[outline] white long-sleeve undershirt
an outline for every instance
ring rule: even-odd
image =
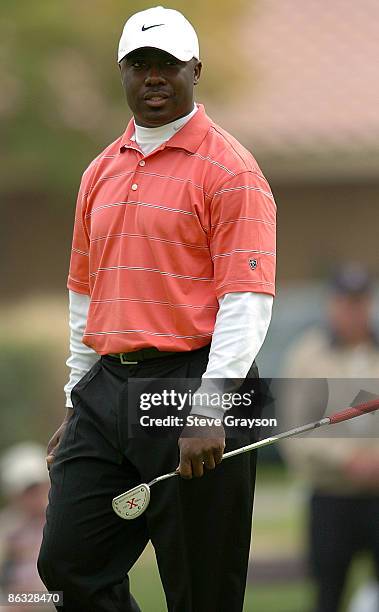
[[[195,103],[193,110],[187,115],[168,124],[161,126],[152,128],[144,127],[135,124],[135,133],[132,137],[132,140],[136,141],[145,156],[153,151],[173,136],[195,115],[198,109],[197,105]]]
[[[64,388],[66,395],[66,407],[72,407],[71,396],[71,390],[99,358],[99,355],[91,348],[82,343],[82,339],[85,329],[90,301],[90,297],[86,295],[77,293],[69,290],[69,316],[70,338],[70,353],[66,363],[70,370],[69,380]]]
[[[218,407],[201,402],[201,393],[210,396],[214,393],[221,395],[223,390],[227,392],[239,385],[235,382],[232,386],[231,381],[242,381],[246,376],[262,346],[268,330],[272,313],[273,299],[271,295],[249,292],[228,293],[221,297],[214,330],[206,371],[203,375],[201,384],[193,398],[192,413],[222,419],[224,412],[221,400]],[[224,379],[230,388],[220,389],[216,379]]]
[[[244,379],[247,374],[265,339],[271,318],[273,299],[271,295],[249,292],[228,293],[219,299],[219,309],[216,319],[207,368],[202,378],[207,390],[206,379]],[[70,355],[66,363],[70,369],[70,377],[65,389],[67,399],[66,406],[71,407],[71,391],[74,386],[92,366],[99,357],[96,352],[82,343],[82,337],[85,329],[90,299],[87,295],[69,291],[70,325]],[[193,412],[219,418],[222,413],[221,409],[208,406],[197,405]]]

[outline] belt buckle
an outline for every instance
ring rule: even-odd
[[[125,353],[121,353],[120,356],[120,360],[123,365],[128,365],[137,364],[140,362],[136,361],[129,361],[126,359],[125,358]]]

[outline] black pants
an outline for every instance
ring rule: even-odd
[[[317,588],[317,612],[335,612],[339,610],[348,569],[355,554],[360,551],[367,550],[372,553],[377,577],[379,581],[379,497],[340,497],[315,494],[311,501],[310,527],[311,545],[311,564]]]
[[[136,365],[122,365],[116,358],[102,357],[72,391],[74,414],[69,422],[50,473],[51,485],[45,530],[38,563],[40,575],[47,589],[64,591],[64,610],[86,612],[136,612],[140,609],[130,593],[127,573],[140,556],[149,540],[153,542],[169,612],[241,612],[243,605],[250,541],[256,458],[255,453],[247,453],[224,462],[201,478],[186,481],[176,477],[153,487],[150,504],[145,513],[135,520],[126,521],[118,517],[111,508],[112,498],[142,482],[148,482],[156,476],[177,468],[179,452],[176,439],[146,439],[128,438],[128,387],[135,378],[200,378],[207,366],[209,347],[195,351],[146,361]],[[246,438],[227,440],[227,450],[248,443]],[[257,376],[254,366],[248,376]]]

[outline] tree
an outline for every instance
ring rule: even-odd
[[[0,102],[0,119],[4,152],[2,190],[9,193],[54,193],[53,204],[59,205],[67,195],[75,192],[81,172],[90,160],[124,129],[128,115],[117,72],[116,49],[123,25],[128,16],[134,12],[152,6],[145,0],[135,0],[126,4],[124,0],[91,0],[56,2],[45,0],[2,0],[2,27],[0,47],[4,68],[0,70],[3,92]],[[198,30],[205,67],[204,78],[198,92],[198,99],[209,101],[227,98],[235,88],[241,73],[241,59],[238,44],[238,25],[248,4],[247,0],[193,0],[189,3],[182,0],[175,0],[170,7],[183,11]]]

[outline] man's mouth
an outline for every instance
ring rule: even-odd
[[[166,102],[169,97],[169,96],[166,92],[160,91],[151,91],[149,92],[148,92],[144,95],[144,99],[147,105],[155,108],[163,106]]]

